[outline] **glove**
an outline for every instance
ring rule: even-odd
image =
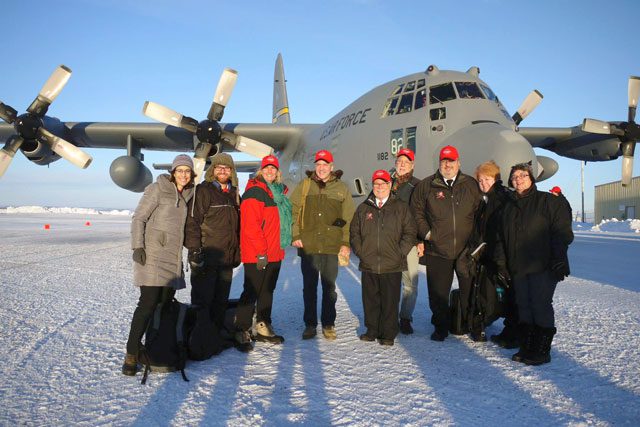
[[[558,281],[562,281],[569,276],[570,272],[569,266],[567,260],[551,260],[551,271],[554,278]]]
[[[267,256],[265,255],[258,255],[257,258],[257,262],[256,266],[258,270],[265,270],[268,263]]]
[[[146,253],[144,248],[135,248],[133,251],[132,257],[133,261],[143,266],[145,265],[146,261]]]
[[[190,249],[188,253],[188,257],[189,265],[190,265],[192,269],[196,269],[201,268],[205,265],[204,259],[204,255],[202,251],[202,247],[197,249]]]

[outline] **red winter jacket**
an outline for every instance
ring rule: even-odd
[[[243,263],[257,263],[257,255],[266,255],[269,262],[277,262],[284,259],[284,251],[280,246],[280,225],[279,212],[271,191],[262,178],[249,179],[242,199],[240,210],[240,237],[241,259]]]

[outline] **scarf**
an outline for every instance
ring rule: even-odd
[[[292,240],[292,206],[290,201],[284,192],[286,187],[282,184],[273,182],[275,183],[267,184],[273,195],[273,198],[278,208],[280,223],[280,245],[283,250],[290,245]]]

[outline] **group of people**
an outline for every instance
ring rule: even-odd
[[[485,341],[483,326],[471,321],[470,301],[478,264],[486,270],[483,280],[508,284],[506,292],[507,308],[503,332],[490,338],[500,346],[520,349],[511,359],[533,365],[550,362],[550,344],[556,331],[552,300],[556,284],[570,274],[566,249],[573,239],[570,209],[565,199],[537,190],[530,163],[512,166],[508,180],[513,192],[502,185],[499,167],[491,161],[477,167],[475,177],[461,173],[458,149],[448,145],[440,151],[437,173],[421,180],[413,176],[415,153],[405,147],[398,151],[393,174],[381,169],[372,173],[372,193],[356,208],[341,170],[334,170],[333,153],[322,149],[315,154],[314,169],[290,192],[282,180],[278,158],[266,155],[240,198],[234,160],[225,152],[214,155],[203,182],[194,187],[194,164],[188,155],[177,155],[169,175],[164,174],[146,188],[132,219],[132,243],[135,284],[140,287],[140,297],[132,319],[122,373],[135,376],[142,337],[157,305],[174,297],[175,291],[185,287],[181,248],[187,247],[191,276],[191,303],[208,309],[213,325],[223,328],[234,268],[244,263],[244,284],[235,315],[235,346],[243,352],[253,350],[253,341],[283,343],[285,338],[274,332],[271,319],[274,293],[286,247],[297,247],[303,280],[304,320],[303,340],[316,337],[318,326],[318,281],[321,285],[320,326],[326,340],[336,340],[336,281],[339,265],[348,265],[351,249],[360,261],[365,331],[358,338],[390,347],[399,333],[413,334],[412,317],[416,305],[419,263],[425,264],[434,341],[445,341],[450,328],[449,296],[455,271],[459,283],[463,320],[474,341]]]

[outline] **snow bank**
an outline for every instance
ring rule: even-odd
[[[116,215],[131,216],[133,211],[127,210],[99,210],[91,208],[81,208],[59,207],[26,206],[14,207],[10,207],[4,208],[0,208],[0,214],[71,214],[94,215]]]
[[[600,232],[631,232],[640,233],[640,219],[635,219],[619,220],[614,218],[612,219],[604,219],[598,224],[591,227],[591,231]]]

